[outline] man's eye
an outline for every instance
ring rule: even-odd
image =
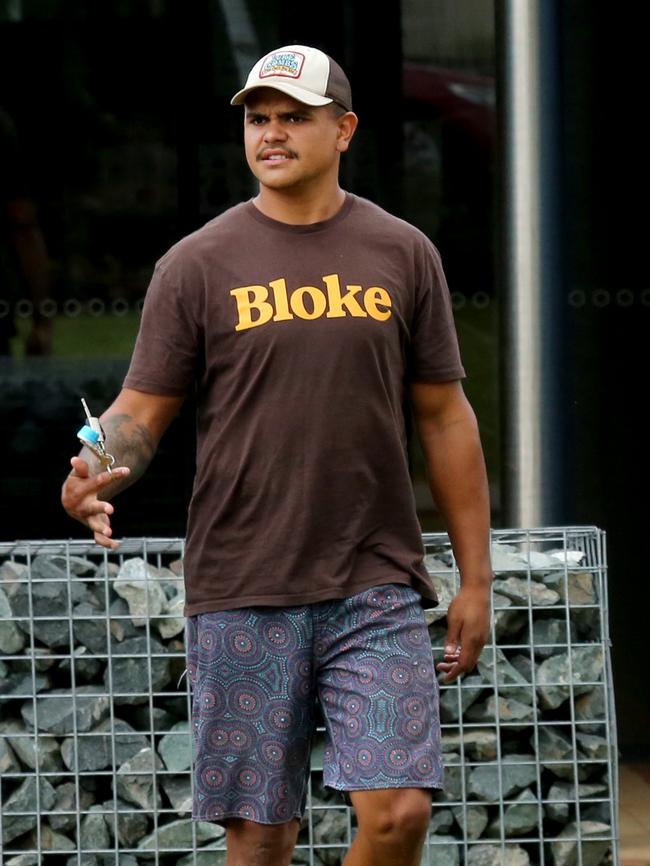
[[[299,123],[305,120],[304,116],[298,115],[290,115],[289,118],[290,122],[295,123]]]

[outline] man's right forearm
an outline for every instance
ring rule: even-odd
[[[115,466],[127,466],[131,471],[127,476],[115,479],[101,491],[100,499],[106,501],[131,485],[143,475],[155,453],[155,444],[152,436],[147,427],[137,421],[130,415],[123,412],[114,412],[109,409],[100,419],[105,435],[105,450],[115,458]],[[91,475],[96,475],[105,470],[98,458],[85,446],[78,456],[88,462]]]

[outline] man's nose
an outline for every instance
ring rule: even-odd
[[[273,142],[286,140],[287,134],[283,124],[280,121],[271,119],[265,128],[265,133],[264,137],[265,141]]]

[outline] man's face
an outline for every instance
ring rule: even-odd
[[[330,106],[316,107],[308,106],[279,91],[268,88],[258,88],[247,97],[245,105],[245,152],[250,169],[263,186],[276,190],[298,190],[307,188],[315,181],[329,176],[337,177],[340,152],[347,150],[349,138],[342,129],[341,118],[336,118]]]

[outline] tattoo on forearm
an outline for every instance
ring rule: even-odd
[[[105,490],[100,498],[105,500],[124,490],[143,475],[155,452],[155,446],[150,433],[146,427],[134,421],[133,417],[127,414],[119,413],[101,419],[106,438],[106,450],[115,457],[115,466],[128,466],[131,471],[126,478],[115,479]],[[93,473],[102,471],[102,467],[97,459],[88,449],[84,448],[80,456],[88,461]]]

